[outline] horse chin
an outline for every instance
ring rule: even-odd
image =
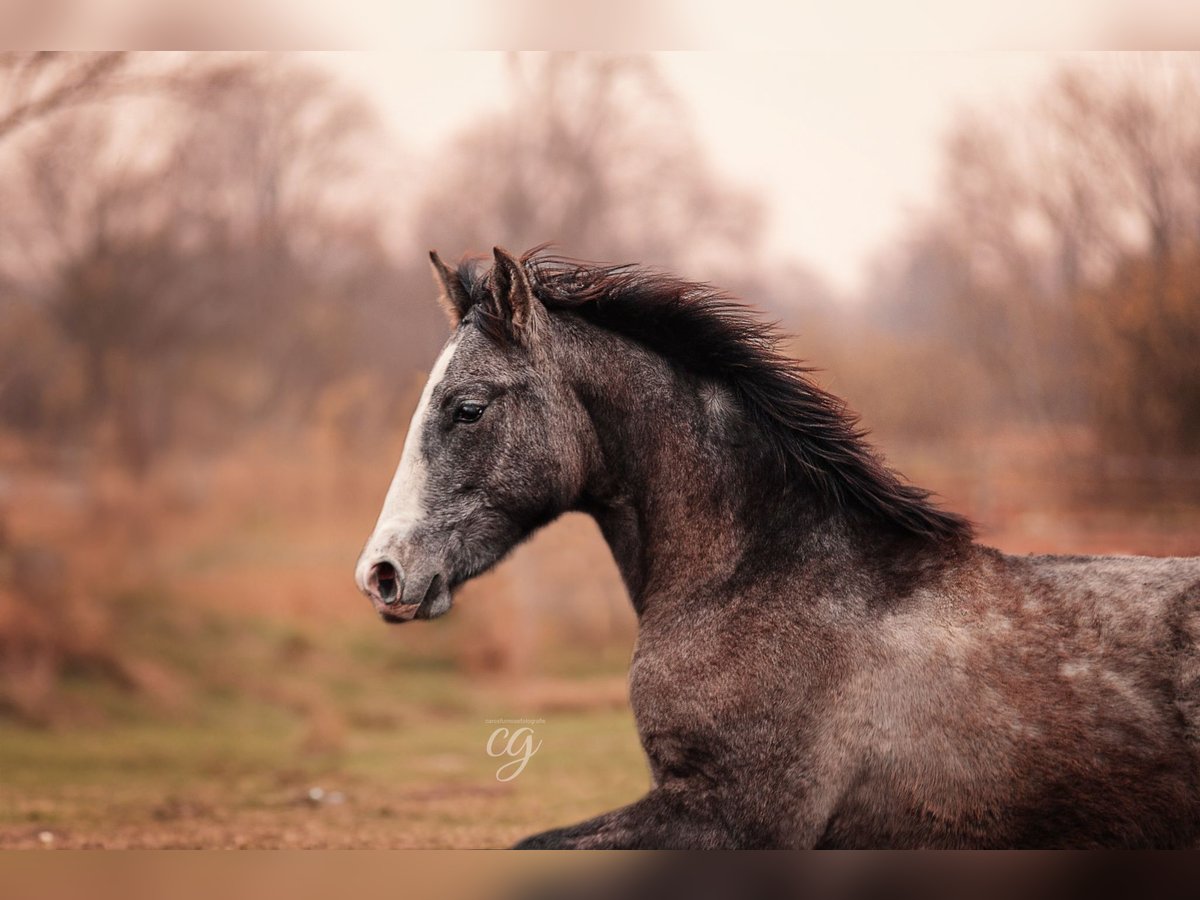
[[[432,619],[442,616],[450,610],[453,601],[451,589],[443,577],[436,577],[426,597],[419,606],[415,618]]]

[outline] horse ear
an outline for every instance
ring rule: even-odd
[[[529,340],[536,332],[536,323],[541,312],[540,303],[535,297],[524,266],[521,261],[499,246],[494,248],[493,291],[499,312],[510,325],[510,330],[514,337],[523,342]]]
[[[435,280],[440,286],[439,302],[449,317],[452,327],[456,328],[471,307],[471,300],[459,275],[442,261],[436,251],[430,251],[430,261]]]

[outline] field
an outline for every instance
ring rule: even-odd
[[[618,704],[569,709],[550,704],[535,729],[542,746],[519,777],[503,784],[494,777],[501,760],[487,756],[484,745],[494,726],[483,721],[513,707],[502,689],[478,690],[437,672],[404,676],[388,688],[439,703],[437,711],[402,703],[405,715],[382,714],[375,720],[362,692],[347,688],[350,721],[336,751],[311,747],[308,724],[287,710],[231,698],[214,702],[188,722],[130,721],[85,730],[47,731],[5,726],[0,732],[0,844],[5,847],[138,848],[195,847],[449,848],[506,846],[535,829],[573,821],[638,797],[647,781],[630,717]]]

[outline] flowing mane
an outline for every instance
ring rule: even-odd
[[[775,327],[758,319],[748,308],[721,290],[638,266],[597,264],[545,254],[537,247],[521,258],[536,297],[549,309],[571,311],[593,323],[637,341],[691,372],[721,379],[731,387],[770,441],[780,464],[789,472],[807,479],[826,500],[838,507],[852,506],[904,532],[943,541],[969,539],[973,528],[967,519],[936,507],[929,492],[906,482],[899,474],[888,468],[866,440],[867,433],[840,399],[819,387],[808,376],[812,371],[780,351],[781,335]],[[491,270],[483,271],[476,260],[465,259],[457,272],[469,296],[476,325],[499,339],[502,325],[494,307]]]

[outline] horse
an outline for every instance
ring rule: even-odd
[[[714,288],[643,267],[600,265],[533,251],[518,257],[496,247],[492,266],[468,258],[453,269],[432,252],[432,268],[453,330],[424,387],[377,524],[356,566],[356,582],[385,622],[398,623],[444,615],[457,586],[489,569],[520,541],[568,510],[593,516],[617,563],[639,622],[629,676],[631,706],[652,777],[648,794],[625,807],[523,839],[519,848],[994,848],[1189,847],[1200,838],[1200,558],[1012,556],[977,543],[972,525],[886,466],[847,407],[782,352],[780,334],[740,302]]]

